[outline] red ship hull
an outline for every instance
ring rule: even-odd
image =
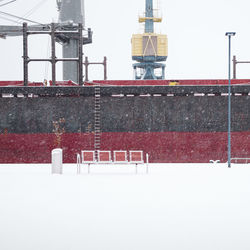
[[[142,150],[148,153],[150,162],[159,163],[165,162],[176,163],[203,163],[212,160],[219,160],[223,162],[227,162],[227,133],[223,132],[208,133],[194,132],[154,132],[147,133],[143,132],[129,133],[130,132],[122,133],[117,132],[115,133],[102,133],[101,138],[101,149],[106,150]],[[66,133],[59,137],[54,134],[1,134],[0,139],[2,146],[0,150],[0,163],[49,163],[51,158],[51,150],[57,147],[63,148],[63,159],[65,163],[69,163],[76,162],[76,154],[83,150],[94,150],[93,142],[94,135],[91,133],[82,134],[78,133]],[[249,142],[250,136],[250,131],[246,132],[232,132],[232,157],[248,157],[247,152],[250,152],[250,146]],[[158,145],[153,148],[152,145]]]
[[[169,81],[97,81],[91,84],[87,83],[82,87],[69,82],[50,87],[37,83],[30,84],[26,87],[18,86],[23,82],[0,82],[0,148],[0,163],[51,163],[51,150],[59,147],[63,149],[65,163],[76,163],[76,154],[84,150],[143,150],[144,154],[149,154],[149,161],[157,163],[206,163],[213,160],[227,161],[227,114],[228,100],[226,80],[191,80]],[[231,122],[232,136],[232,157],[245,158],[250,157],[250,80],[232,80],[232,118]],[[98,131],[101,131],[100,146],[94,147],[95,137]],[[96,101],[95,88],[100,88],[100,100]],[[169,86],[172,84],[181,86]],[[96,112],[99,116],[96,119]],[[96,108],[100,104],[100,109]]]

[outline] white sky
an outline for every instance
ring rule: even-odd
[[[249,29],[250,17],[249,13],[250,5],[250,0],[212,0],[208,1],[194,0],[160,0],[163,23],[158,26],[157,30],[168,35],[169,43],[169,56],[166,63],[166,73],[167,79],[208,79],[227,78],[228,42],[224,32],[233,31],[237,33],[232,42],[232,54],[236,55],[239,60],[250,60],[250,33]],[[131,37],[133,33],[137,33],[142,30],[137,21],[138,17],[144,10],[145,0],[128,0],[124,1],[112,0],[85,0],[86,27],[90,27],[94,31],[93,44],[84,47],[84,53],[92,61],[102,61],[104,56],[108,56],[108,79],[132,79],[133,73],[131,55]],[[0,80],[22,79],[22,38],[9,38],[5,40],[0,39]],[[27,18],[44,23],[56,22],[58,18],[56,6],[56,0],[46,0],[40,9]],[[41,0],[17,0],[17,2],[0,8],[3,11],[22,16],[36,5]],[[34,37],[29,39],[30,47],[30,57],[47,57],[47,51],[48,37]],[[36,63],[30,63],[30,80],[41,81],[45,78],[51,78],[46,73],[46,68],[44,64]],[[92,66],[90,74],[91,80],[103,78],[102,66]],[[238,78],[249,78],[250,65],[238,65]],[[61,66],[59,62],[58,67],[58,80],[61,80]],[[11,24],[10,22],[0,19],[1,24]],[[57,56],[60,57],[60,45],[58,45]]]

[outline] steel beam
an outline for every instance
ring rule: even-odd
[[[55,38],[55,25],[53,22],[51,25],[51,56],[52,72],[52,84],[53,86],[56,85],[56,55]]]
[[[83,84],[83,38],[82,34],[83,28],[83,24],[81,23],[80,22],[78,28],[79,36],[78,55],[79,56],[78,65],[78,82],[81,87]]]
[[[28,40],[27,27],[27,23],[23,23],[23,78],[24,86],[27,86],[28,84]]]

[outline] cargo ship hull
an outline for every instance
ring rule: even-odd
[[[219,160],[223,162],[227,161],[227,86],[217,85],[205,85],[201,86],[100,86],[100,127],[101,131],[100,150],[142,150],[149,155],[150,162],[185,162],[195,163],[208,162],[212,160]],[[95,122],[95,87],[91,86],[86,87],[1,87],[0,110],[0,163],[47,163],[51,161],[50,156],[52,148],[63,147],[65,163],[76,162],[76,154],[83,150],[94,150]],[[250,86],[245,84],[232,86],[232,157],[248,158],[250,153]]]
[[[132,133],[128,132],[120,133],[111,132],[102,134],[102,144],[101,148],[104,150],[142,150],[149,153],[149,161],[157,163],[207,163],[211,160],[219,160],[223,162],[227,162],[227,133],[223,132],[208,133],[196,132],[176,132]],[[51,150],[58,146],[58,138],[52,133],[50,134],[14,134],[0,135],[1,144],[0,157],[2,163],[51,163]],[[64,152],[63,159],[65,163],[76,163],[76,153],[83,149],[88,150],[93,150],[93,144],[94,138],[93,134],[75,133],[66,133],[61,136],[60,143]],[[250,150],[250,131],[245,132],[232,132],[232,157],[248,158]]]

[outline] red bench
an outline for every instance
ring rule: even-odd
[[[133,150],[129,151],[121,150],[113,151],[113,159],[112,161],[111,151],[107,151],[99,150],[96,152],[93,150],[82,150],[81,153],[81,160],[80,158],[80,154],[77,154],[77,173],[80,173],[80,163],[83,164],[88,164],[88,173],[90,170],[90,164],[135,164],[136,170],[136,174],[137,172],[137,168],[138,164],[143,164],[145,163],[144,159],[144,155],[143,151],[139,150]],[[146,154],[147,174],[148,172],[148,154]]]

